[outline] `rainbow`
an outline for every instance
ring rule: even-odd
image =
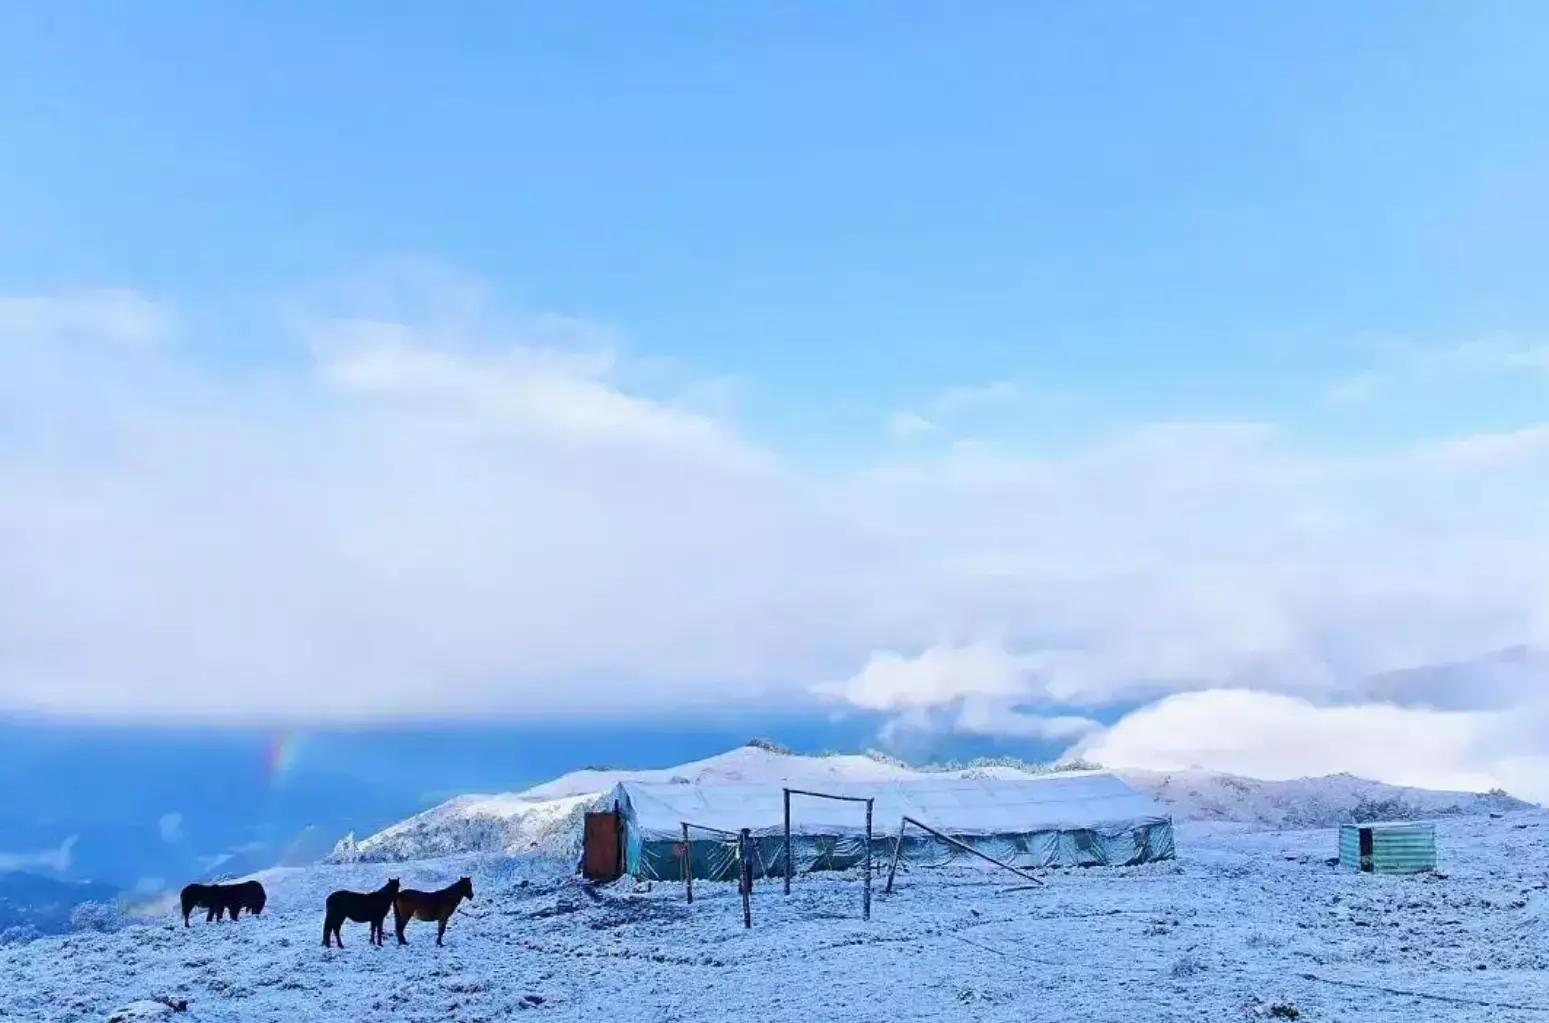
[[[270,784],[274,783],[293,768],[299,756],[302,739],[301,733],[290,731],[275,733],[270,739],[265,751],[265,772]]]

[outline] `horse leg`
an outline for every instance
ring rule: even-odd
[[[211,905],[208,909],[206,919],[208,923],[215,921],[217,912],[217,906]]]
[[[230,919],[235,922],[239,917],[241,908],[240,905],[233,905],[229,907]]]
[[[443,917],[438,919],[437,946],[440,947],[444,944],[442,940],[447,924],[447,919]]]
[[[323,930],[323,946],[326,948],[331,946],[331,932],[333,924],[332,919],[325,916],[325,920]]]
[[[395,907],[394,915],[395,921],[395,931],[399,945],[408,945],[405,935],[405,930],[409,917],[398,912]]]

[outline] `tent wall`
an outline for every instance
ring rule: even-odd
[[[833,794],[875,799],[872,857],[880,862],[890,856],[899,821],[904,815],[920,820],[998,860],[1024,867],[1127,865],[1174,858],[1173,822],[1160,805],[1107,772],[1073,772],[1028,780],[944,778],[870,783],[837,782],[823,788]],[[750,830],[754,876],[784,876],[784,799],[780,785],[620,783],[611,794],[623,821],[626,871],[639,878],[683,879],[683,823],[702,826],[691,833],[691,864],[695,878],[732,880],[738,872],[736,840],[704,829]],[[792,853],[796,873],[853,868],[865,858],[864,809],[856,805],[797,796],[792,805]],[[912,866],[945,864],[973,856],[912,828],[905,836],[904,862]]]
[[[1172,822],[1166,821],[1121,829],[1078,829],[998,836],[965,836],[959,839],[994,858],[1026,868],[1112,865],[1131,865],[1175,858]],[[792,850],[796,875],[814,871],[848,869],[860,865],[865,855],[865,839],[859,835],[793,835]],[[662,839],[625,840],[631,851],[628,869],[636,877],[666,880],[682,880],[682,842]],[[734,881],[738,869],[735,840],[709,837],[691,841],[693,871],[695,879]],[[910,866],[941,866],[956,862],[979,862],[965,852],[928,835],[909,833],[904,838],[903,861]],[[752,864],[754,877],[785,875],[783,833],[753,835]],[[873,862],[884,863],[891,855],[895,836],[874,835],[872,847]]]

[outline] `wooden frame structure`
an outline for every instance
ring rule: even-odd
[[[865,848],[863,904],[863,920],[869,921],[871,913],[872,875],[872,830],[874,803],[874,797],[844,796],[786,787],[783,791],[784,807],[784,856],[785,860],[784,883],[784,894],[789,896],[791,889],[791,880],[794,869],[791,826],[791,797],[795,795],[844,802],[861,803],[865,804]]]
[[[745,928],[752,928],[751,907],[752,871],[750,852],[751,846],[750,829],[744,828],[739,831],[732,831],[684,821],[681,823],[683,840],[682,845],[683,871],[687,903],[693,904],[691,830],[698,830],[735,839],[737,850],[739,884]]]
[[[887,881],[884,890],[885,894],[891,893],[897,868],[901,855],[902,843],[906,827],[911,824],[941,840],[1001,868],[1009,871],[1041,887],[1045,883],[1037,877],[1011,864],[998,860],[958,839],[937,830],[909,816],[903,816],[901,820],[890,861]]]

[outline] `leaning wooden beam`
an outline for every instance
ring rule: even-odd
[[[692,843],[690,835],[690,825],[685,821],[682,826],[683,846],[682,868],[685,884],[687,903],[693,904],[693,888],[692,884],[693,876]]]
[[[752,866],[747,853],[751,845],[750,829],[743,828],[739,836],[739,850],[741,891],[743,914],[745,928],[752,928],[750,897],[752,885]]]
[[[891,893],[898,863],[899,863],[904,831],[908,818],[903,818],[900,823],[890,861],[887,881],[883,893]]]
[[[784,789],[786,793],[793,795],[802,795],[833,800],[863,803],[871,801],[870,797],[858,797],[837,795],[813,791],[796,789]]]
[[[692,878],[692,847],[690,837],[690,829],[703,831],[735,840],[738,844],[739,857],[741,853],[741,833],[683,821],[681,825],[683,833],[683,868],[688,903],[693,903]]]
[[[709,826],[701,825],[691,822],[683,822],[684,826],[697,830],[730,837],[734,839],[739,835],[738,831],[722,829]]]
[[[1040,886],[1045,885],[1041,879],[1008,863],[996,859],[951,836],[945,834],[913,818],[905,816],[902,820],[899,841],[901,846],[903,823],[912,824],[955,847],[959,848],[973,855],[1018,875]],[[890,877],[889,890],[891,886]]]

